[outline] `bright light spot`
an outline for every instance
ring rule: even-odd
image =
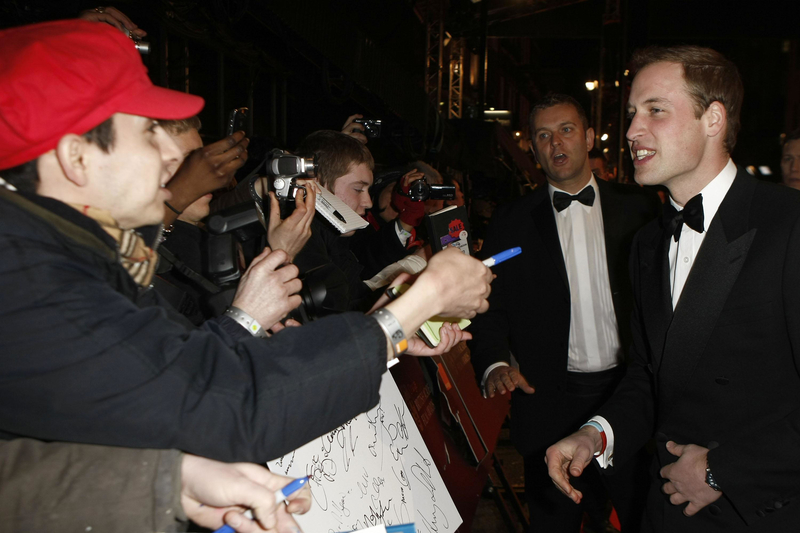
[[[608,136],[609,137],[607,133],[604,133],[601,137],[601,141],[605,141],[608,140]]]
[[[624,72],[624,76],[626,76],[626,78],[629,74],[629,70],[626,69]]]
[[[587,90],[591,91],[595,89],[596,88],[595,83],[596,82],[591,81],[587,81],[585,84]]]
[[[755,175],[755,167],[751,165],[752,166],[747,166],[746,169],[747,172],[752,175]]]
[[[762,175],[772,175],[772,172],[769,166],[763,165],[764,166],[759,166],[758,168]]]
[[[619,87],[619,85],[620,85],[618,80],[616,81],[615,82],[615,87]]]
[[[489,109],[490,111],[494,111],[495,109],[494,107],[490,107]]]
[[[609,152],[609,148],[604,148],[603,151],[604,153],[608,153]]]

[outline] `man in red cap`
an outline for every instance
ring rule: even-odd
[[[0,188],[0,309],[0,438],[22,437],[109,445],[177,449],[218,460],[260,462],[285,454],[376,405],[385,364],[406,349],[405,332],[414,332],[430,315],[469,317],[486,310],[491,272],[478,261],[457,252],[438,254],[406,293],[371,316],[348,312],[284,331],[265,342],[262,331],[299,304],[297,270],[280,250],[257,256],[241,280],[234,306],[223,316],[195,329],[170,308],[146,306],[155,255],[142,225],[159,223],[169,194],[161,190],[180,152],[153,118],[179,119],[198,113],[202,99],[152,86],[132,43],[113,27],[78,21],[62,21],[0,31],[0,175],[15,191]],[[456,286],[448,281],[455,277],[465,280]]]

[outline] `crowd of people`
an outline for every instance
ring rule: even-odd
[[[250,141],[241,130],[204,146],[200,133],[203,98],[154,86],[132,42],[121,30],[145,34],[118,10],[98,8],[79,18],[0,30],[0,220],[1,351],[4,362],[0,385],[0,531],[86,530],[179,531],[190,522],[211,529],[227,524],[237,531],[297,531],[292,514],[307,512],[312,502],[307,487],[277,505],[274,492],[291,481],[258,465],[285,454],[375,406],[386,365],[400,355],[436,356],[467,340],[483,395],[512,394],[512,438],[525,463],[525,491],[533,532],[579,532],[585,511],[594,531],[609,531],[609,499],[626,531],[787,531],[799,520],[796,499],[800,464],[793,454],[800,427],[800,236],[800,150],[800,132],[786,135],[781,166],[785,188],[761,182],[736,167],[730,156],[740,127],[743,87],[736,66],[714,50],[693,46],[647,48],[634,54],[627,137],[638,185],[667,187],[670,199],[663,207],[653,189],[615,183],[582,107],[569,95],[549,94],[531,108],[530,148],[548,184],[495,211],[480,255],[487,257],[519,245],[524,254],[493,269],[453,248],[431,255],[423,222],[425,215],[464,202],[463,185],[420,160],[377,174],[360,114],[349,117],[340,131],[312,131],[290,153],[314,164],[314,171],[298,177],[292,200],[278,200],[268,174],[243,175]],[[341,233],[315,212],[317,196],[329,192],[369,223],[364,229]],[[206,223],[212,215],[259,213],[261,230],[248,234],[214,233]],[[446,323],[437,347],[429,347],[412,333],[435,315],[474,319],[469,333]],[[417,182],[454,185],[453,199],[414,200],[409,190]],[[408,282],[408,291],[390,301],[384,288]]]

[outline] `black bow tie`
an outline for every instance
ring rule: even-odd
[[[664,208],[664,215],[665,226],[676,242],[679,240],[682,229],[684,223],[698,233],[704,233],[704,216],[702,200],[702,195],[698,194],[688,201],[682,211],[678,211],[673,207],[671,203],[667,202]]]
[[[575,200],[587,206],[592,206],[595,199],[595,192],[593,187],[589,186],[580,191],[577,195],[570,195],[566,193],[555,191],[553,195],[553,205],[559,213],[568,207]]]

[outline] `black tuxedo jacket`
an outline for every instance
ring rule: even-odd
[[[567,371],[568,345],[570,321],[570,295],[567,275],[547,186],[498,209],[492,219],[481,255],[487,257],[514,246],[522,247],[522,254],[494,267],[497,278],[493,281],[489,312],[475,318],[470,328],[473,338],[470,344],[473,365],[479,382],[486,368],[497,361],[509,361],[509,352],[513,353],[519,363],[521,372],[537,390],[532,396],[518,390],[512,393],[512,438],[521,455],[527,455],[551,444],[575,430],[571,422],[565,423],[557,408]],[[628,344],[632,296],[628,266],[630,248],[635,232],[658,214],[660,207],[656,194],[638,187],[610,183],[597,179],[597,193],[601,201],[610,286],[623,348]]]
[[[708,463],[725,495],[689,519],[660,492],[661,481],[653,484],[648,502],[648,517],[653,531],[718,532],[762,532],[797,531],[800,526],[800,355],[800,195],[796,190],[756,181],[741,169],[711,223],[674,312],[671,303],[667,253],[668,237],[659,220],[648,225],[636,236],[631,259],[636,307],[630,368],[613,398],[598,412],[610,422],[615,436],[614,458],[618,465],[655,434],[660,467],[676,460],[665,448],[666,440],[709,447]]]

